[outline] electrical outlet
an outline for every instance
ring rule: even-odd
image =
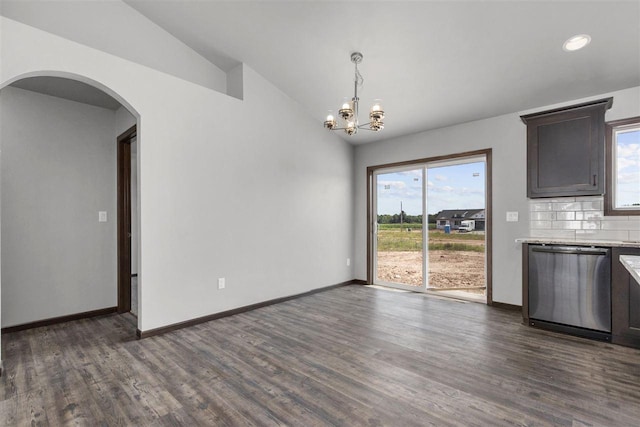
[[[506,221],[509,222],[518,222],[519,216],[517,211],[513,212],[506,212]]]
[[[224,289],[226,286],[225,278],[218,278],[218,289]]]
[[[347,258],[346,263],[347,266],[350,266],[350,258]]]
[[[107,222],[107,212],[105,211],[99,211],[99,222]]]

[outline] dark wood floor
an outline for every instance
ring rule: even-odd
[[[473,425],[640,426],[640,351],[538,330],[521,325],[518,313],[416,294],[392,292],[354,285],[340,288],[136,342],[133,326],[125,315],[114,315],[3,335],[5,371],[0,381],[0,421],[5,425],[279,425],[312,426],[318,425],[375,426]]]

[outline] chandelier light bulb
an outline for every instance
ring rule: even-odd
[[[332,111],[329,111],[329,114],[328,114],[324,123],[324,127],[330,130],[333,130],[336,126],[336,122],[334,117]]]
[[[341,118],[345,120],[349,120],[353,117],[354,111],[351,105],[352,104],[348,102],[344,102],[342,106],[343,107],[339,110],[339,114]]]
[[[372,122],[381,121],[384,117],[384,112],[382,108],[380,100],[375,100],[370,112],[369,116],[372,121]],[[382,129],[382,127],[378,127],[373,125],[369,127],[373,130],[378,131]]]

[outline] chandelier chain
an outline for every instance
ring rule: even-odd
[[[355,81],[358,86],[359,87],[363,87],[364,79],[360,72],[358,68],[358,63],[355,63]]]

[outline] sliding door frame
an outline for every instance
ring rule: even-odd
[[[428,229],[423,226],[421,230],[422,236],[422,253],[423,257],[421,265],[422,281],[420,285],[416,286],[398,282],[392,282],[380,281],[377,284],[404,290],[419,292],[426,292],[428,284],[428,257],[425,249],[428,242]],[[417,165],[397,166],[389,168],[378,168],[372,171],[372,188],[377,188],[377,176],[384,174],[409,171],[414,170],[420,170],[422,174],[421,181],[422,192],[421,201],[421,209],[424,223],[426,208],[426,185],[424,185],[426,178],[426,169],[425,165]],[[373,238],[371,251],[373,255],[371,258],[373,264],[371,269],[374,273],[373,278],[375,278],[375,271],[377,271],[378,262],[377,255],[377,246]],[[378,195],[376,191],[372,193],[372,208],[375,212],[378,203]],[[377,238],[375,225],[377,222],[377,212],[373,213],[376,220],[372,222],[372,231],[373,237]]]
[[[473,157],[484,156],[486,164],[485,197],[485,238],[486,252],[485,256],[486,292],[486,305],[493,305],[492,290],[492,216],[492,149],[485,149],[419,159],[371,166],[367,167],[367,257],[367,284],[372,285],[375,277],[374,246],[373,242],[374,234],[374,228],[377,221],[374,203],[374,173],[378,170],[413,166],[420,167],[425,164]],[[423,199],[423,204],[429,202]],[[423,271],[423,275],[428,273]]]

